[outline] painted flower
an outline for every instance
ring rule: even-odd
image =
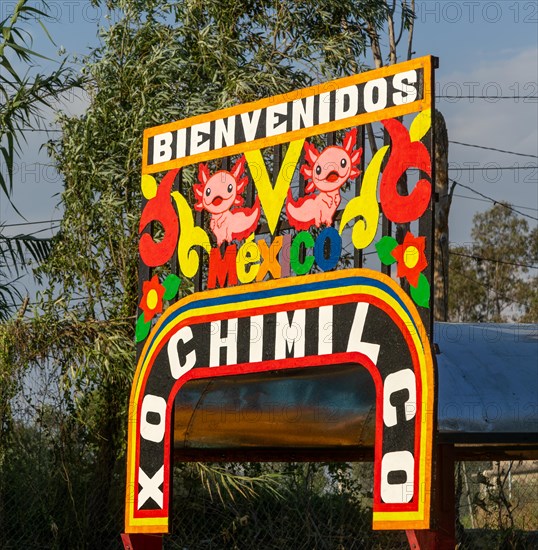
[[[175,299],[180,289],[181,279],[176,275],[171,273],[165,279],[161,285],[156,274],[150,281],[144,281],[142,289],[143,295],[139,306],[143,313],[138,316],[135,328],[135,339],[137,343],[143,341],[148,335],[151,329],[151,321],[155,315],[162,312],[163,308],[163,302],[167,300],[170,301]]]
[[[157,314],[162,312],[163,306],[163,299],[165,292],[165,287],[159,283],[158,275],[154,275],[150,281],[143,281],[143,295],[139,306],[143,312],[144,322],[147,323]]]
[[[397,262],[397,276],[400,278],[406,277],[410,284],[410,293],[413,300],[419,305],[423,307],[429,308],[429,304],[431,292],[430,284],[426,276],[421,272],[426,268],[428,264],[425,254],[426,237],[416,237],[408,231],[402,244],[398,244],[395,238],[388,236],[384,236],[375,245],[380,261],[385,265],[391,265]]]
[[[420,274],[426,268],[428,264],[425,254],[425,237],[416,237],[408,231],[402,244],[395,247],[392,251],[392,256],[397,260],[397,276],[400,278],[406,277],[409,282],[413,287],[417,287]]]

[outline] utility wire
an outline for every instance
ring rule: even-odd
[[[50,223],[60,222],[63,220],[61,219],[51,219],[53,220],[48,220],[34,221],[17,223],[9,224],[0,224],[0,228],[11,227],[23,226]]]
[[[486,151],[495,151],[498,153],[505,153],[509,155],[516,155],[519,157],[523,157],[535,159],[538,158],[538,155],[532,155],[528,153],[520,153],[516,151],[509,151],[506,149],[498,149],[495,147],[489,147],[485,145],[478,145],[474,143],[466,143],[462,141],[456,141],[451,139],[447,142],[452,143],[458,145],[462,145],[466,147],[473,147],[477,149],[482,149]],[[525,169],[536,168],[533,166],[526,166],[522,167],[518,166],[514,166],[514,169],[519,169],[521,168]],[[376,139],[383,139],[384,135],[376,134]],[[484,168],[487,170],[495,168],[492,166],[489,168]],[[482,169],[479,167],[473,169],[477,170]],[[465,170],[468,168],[460,168],[460,170]],[[508,168],[500,168],[504,170]]]
[[[484,261],[501,264],[510,265],[514,266],[519,267],[534,269],[538,269],[538,265],[532,265],[524,264],[489,258],[485,258],[477,255],[472,254],[468,254],[457,252],[449,249],[449,254],[464,257],[470,258],[479,261]]]
[[[516,165],[511,166],[493,166],[471,167],[449,167],[449,171],[468,171],[491,170],[538,170],[538,165],[526,165],[522,166]],[[53,168],[57,168],[57,166],[53,164],[47,163],[36,162],[26,165],[27,167],[34,166],[48,167]],[[408,168],[408,171],[419,171],[419,168]]]
[[[503,153],[515,155],[525,157],[534,158],[538,158],[538,155],[534,155],[512,151],[495,148],[486,146],[479,145],[466,143],[458,141],[449,140],[449,143],[457,144],[459,145],[486,150],[489,150]]]
[[[487,166],[477,167],[449,167],[448,170],[451,171],[471,171],[494,170],[513,170],[517,171],[522,170],[538,170],[538,165],[524,166],[515,165],[513,166],[491,166],[485,167]]]
[[[533,220],[538,222],[538,217],[535,217],[520,211],[510,205],[498,200],[492,198],[476,190],[469,186],[460,183],[452,179],[449,180],[459,186],[469,190],[474,193],[491,202],[495,205],[499,205],[505,208],[513,211],[522,216]]]
[[[449,143],[486,150],[489,150],[509,154],[525,157],[532,158],[538,158],[538,155],[534,155],[501,149],[475,144],[471,144],[463,142],[453,140],[449,140]],[[385,137],[381,134],[375,134],[376,139],[382,139]]]
[[[476,284],[484,288],[489,292],[491,292],[502,299],[509,304],[516,304],[520,306],[526,307],[528,305],[513,299],[509,297],[505,294],[501,294],[501,293],[482,282],[477,279],[473,279],[473,278],[466,275],[460,271],[457,271],[458,275],[471,282],[471,283]],[[449,264],[448,269],[454,271],[455,271]],[[503,310],[507,307],[504,305]]]
[[[52,231],[59,228],[60,226],[61,225],[56,225],[49,228],[44,228],[28,234],[25,236],[33,236],[40,233],[48,231]]]
[[[36,166],[47,167],[56,168],[56,165],[48,163],[35,162],[33,163],[27,164],[24,166],[29,167]]]
[[[489,203],[492,201],[490,199],[488,200],[476,197],[473,197],[454,193],[453,196],[455,197],[482,202]],[[512,205],[513,207],[527,210],[538,211],[538,209],[536,208],[526,207],[518,205]]]
[[[8,236],[0,235],[0,240],[2,240],[6,241],[19,238],[30,237],[40,233],[48,231],[52,231],[59,228],[60,226],[59,224],[50,227],[37,230],[31,233],[20,234],[16,235]]]
[[[59,129],[34,128],[23,128],[25,129],[20,129],[17,131],[24,132],[48,132],[46,133],[52,132],[59,133],[63,131]]]
[[[89,297],[76,297],[74,298],[70,298],[69,301],[70,302],[85,300],[89,300]],[[19,303],[12,303],[8,306],[14,308],[18,308],[22,306],[23,302]],[[31,306],[40,305],[40,302],[35,301],[33,302],[28,302],[27,305]]]
[[[435,98],[452,99],[487,99],[491,100],[504,99],[521,99],[534,100],[532,101],[538,100],[538,96],[502,96],[480,95],[436,95]]]
[[[101,324],[113,322],[117,322],[133,320],[137,318],[135,314],[130,316],[118,317],[107,319],[85,319],[79,322],[82,323],[94,323]],[[17,303],[6,304],[8,308],[15,310],[19,310],[25,303],[23,302],[16,304]],[[28,306],[38,306],[41,304],[38,302],[29,302],[25,304]],[[83,297],[81,298],[74,298],[70,299],[70,302],[83,300],[87,300],[87,297]],[[77,309],[72,308],[65,311],[69,312],[75,312]],[[63,320],[65,321],[65,317]]]

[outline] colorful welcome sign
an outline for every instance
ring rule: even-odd
[[[137,341],[143,344],[131,392],[128,439],[126,533],[164,533],[169,531],[173,404],[177,394],[188,380],[352,363],[369,371],[376,389],[376,420],[373,527],[379,529],[423,529],[429,527],[430,493],[434,398],[434,370],[427,323],[430,302],[431,244],[431,219],[433,215],[432,147],[432,58],[428,57],[149,129],[144,134],[142,190],[145,200],[140,221],[140,258],[146,269],[141,285],[140,310],[136,328]],[[358,267],[341,269],[341,254],[346,245],[360,251],[372,246],[383,267],[383,272]],[[379,121],[386,132],[385,144],[365,163],[362,126]],[[391,223],[406,226],[418,220],[418,231],[407,230],[400,243],[391,235]],[[281,162],[267,166],[267,147],[286,144]],[[400,194],[399,181],[412,170],[419,175],[410,193]],[[175,302],[183,279],[197,279],[195,292]],[[409,295],[390,275],[390,265],[396,264],[398,278],[408,280]],[[357,193],[348,199],[353,182]],[[159,180],[151,174],[166,172]],[[333,132],[327,141],[321,136]]]

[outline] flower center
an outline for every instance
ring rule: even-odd
[[[158,295],[156,289],[152,289],[148,292],[147,297],[147,305],[150,310],[152,310],[156,308],[158,301]]]
[[[414,246],[410,246],[405,249],[404,255],[404,262],[406,266],[410,269],[414,268],[417,264],[419,260],[419,253],[418,249]]]

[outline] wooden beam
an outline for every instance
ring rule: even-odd
[[[122,533],[121,538],[124,546],[124,550],[162,550],[163,546],[162,535],[158,534],[134,534]]]
[[[434,476],[432,486],[433,493],[432,504],[432,526],[430,530],[408,530],[406,533],[411,550],[454,550],[456,545],[455,534],[455,497],[454,452],[453,445],[437,444],[434,455]]]

